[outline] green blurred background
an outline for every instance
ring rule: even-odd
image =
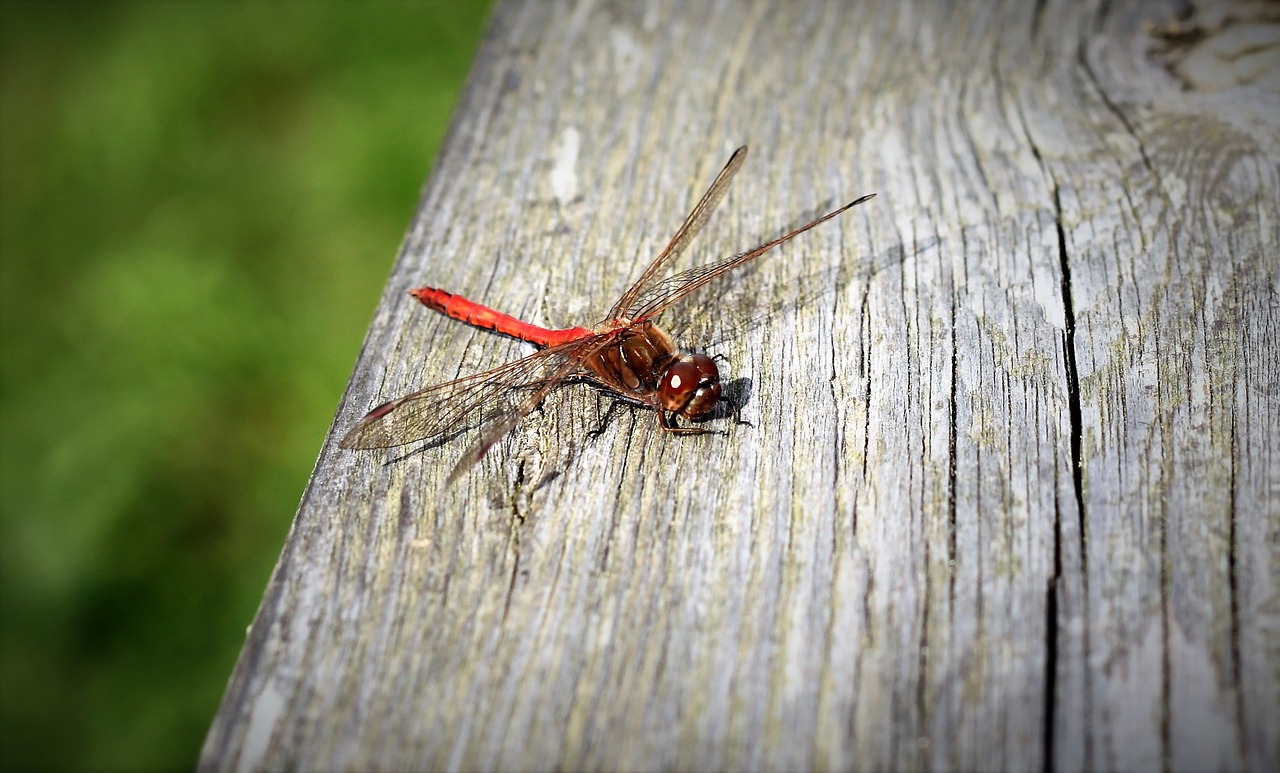
[[[170,769],[192,767],[308,477],[482,33],[489,1],[470,2],[44,3],[3,1],[0,5],[0,306],[2,371],[0,375],[0,766],[6,769]]]

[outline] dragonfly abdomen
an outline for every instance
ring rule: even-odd
[[[543,347],[558,345],[592,335],[592,331],[579,327],[564,329],[550,329],[535,325],[495,310],[456,294],[436,288],[423,287],[410,291],[411,295],[425,305],[445,315],[476,327],[500,333]]]

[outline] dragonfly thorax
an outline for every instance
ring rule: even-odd
[[[678,352],[671,338],[653,323],[646,322],[618,331],[615,338],[587,363],[603,384],[652,407],[691,418],[700,418],[711,412],[720,395],[719,375],[715,363],[705,355]]]

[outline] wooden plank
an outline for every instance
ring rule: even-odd
[[[201,768],[502,769],[582,768],[1277,769],[1280,755],[1280,359],[1273,353],[1280,309],[1280,103],[1265,66],[1215,72],[1196,48],[1239,35],[1248,13],[1178,21],[1161,3],[841,3],[606,4],[508,1],[499,6],[335,422],[334,439],[374,404],[433,382],[503,362],[527,349],[422,310],[405,291],[432,283],[548,325],[592,323],[663,243],[736,144],[751,142],[752,156],[689,260],[722,257],[866,191],[880,197],[790,244],[670,318],[682,341],[721,356],[750,428],[724,420],[725,436],[665,437],[646,411],[605,410],[586,388],[559,392],[453,488],[442,482],[467,439],[418,453],[352,453],[327,442],[204,748]],[[1203,34],[1170,37],[1170,20]]]

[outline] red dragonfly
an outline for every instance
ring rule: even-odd
[[[738,148],[666,246],[597,326],[549,329],[533,325],[432,286],[412,290],[411,294],[426,306],[471,325],[505,334],[541,347],[540,351],[496,368],[429,387],[374,408],[345,435],[340,446],[350,449],[388,448],[419,441],[440,442],[473,425],[492,423],[449,475],[452,482],[482,458],[488,450],[555,389],[568,381],[586,381],[628,402],[655,410],[661,429],[676,434],[698,434],[709,430],[677,424],[677,415],[694,421],[708,417],[722,394],[719,375],[715,362],[705,354],[681,352],[654,321],[661,313],[715,279],[876,195],[865,195],[798,228],[740,254],[664,279],[665,270],[680,256],[709,219],[747,155],[747,146]]]

